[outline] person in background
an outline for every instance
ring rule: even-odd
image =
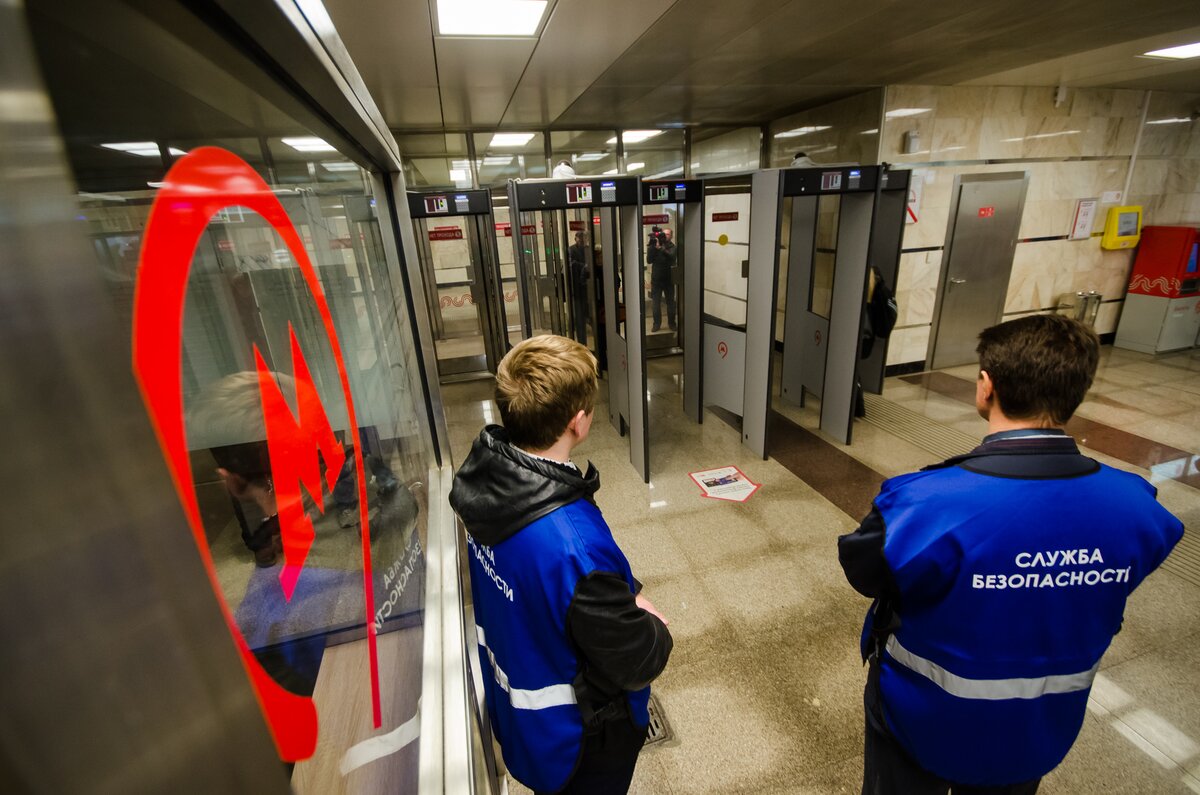
[[[673,644],[666,622],[646,597],[594,500],[600,477],[590,462],[584,472],[571,459],[571,452],[589,436],[598,378],[595,358],[578,342],[549,334],[520,342],[501,360],[496,379],[496,400],[504,425],[484,428],[455,478],[449,502],[465,524],[479,649],[488,713],[509,772],[536,793],[591,793],[609,795],[627,792],[648,728],[649,684],[665,669]]]
[[[553,170],[552,177],[556,179],[567,179],[575,177],[576,173],[569,161],[565,160],[560,160]]]
[[[587,324],[589,316],[588,287],[587,283],[591,270],[588,263],[587,233],[579,230],[575,235],[575,243],[568,248],[570,290],[572,305],[572,316],[575,339],[582,344],[587,345]]]
[[[647,261],[651,266],[652,331],[656,332],[661,329],[662,309],[662,301],[665,295],[667,307],[667,317],[669,328],[675,331],[677,327],[675,290],[673,280],[673,268],[676,260],[677,250],[672,238],[671,229],[661,230],[656,225],[652,230],[648,243]]]
[[[1104,652],[1121,626],[1128,597],[1163,561],[1183,535],[1182,523],[1156,502],[1156,489],[1138,475],[1113,469],[1081,454],[1074,440],[1062,430],[1091,385],[1099,357],[1098,338],[1088,327],[1060,315],[1032,315],[988,328],[980,334],[976,408],[990,428],[981,445],[969,453],[885,482],[859,529],[838,539],[839,560],[852,587],[874,601],[864,625],[861,653],[870,666],[865,693],[866,730],[863,794],[1032,793],[1069,751],[1083,723],[1090,689]]]
[[[805,152],[797,152],[794,156],[793,161],[788,165],[791,167],[818,167],[819,165],[809,158]]]

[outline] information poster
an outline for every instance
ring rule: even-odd
[[[721,468],[689,473],[691,477],[701,489],[705,497],[737,502],[744,502],[760,488],[760,484],[753,483],[736,465]]]

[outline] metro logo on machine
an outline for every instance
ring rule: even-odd
[[[990,218],[994,217],[995,213],[995,206],[985,206],[979,208],[978,213],[978,217],[983,218]]]
[[[307,285],[337,371],[349,429],[358,427],[343,354],[323,288],[296,229],[278,198],[250,165],[232,153],[216,147],[200,147],[174,163],[155,198],[147,222],[135,286],[132,353],[133,369],[206,572],[283,761],[300,761],[314,754],[318,733],[317,711],[313,699],[287,691],[261,666],[241,632],[223,595],[199,509],[184,416],[183,385],[183,318],[191,267],[199,242],[215,215],[229,207],[245,207],[262,217],[282,239]],[[322,507],[324,492],[332,489],[346,456],[334,434],[293,327],[289,324],[293,377],[297,386],[297,417],[292,411],[257,346],[253,346],[284,553],[279,582],[284,598],[290,602],[314,539],[313,524],[303,509],[302,488]],[[353,446],[357,478],[369,675],[374,728],[382,725],[366,484],[361,445]]]

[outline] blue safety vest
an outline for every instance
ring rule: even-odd
[[[956,466],[929,470],[887,480],[875,503],[886,523],[884,554],[901,596],[894,607],[900,623],[888,637],[880,659],[880,695],[888,730],[922,767],[949,781],[976,786],[1000,786],[1039,778],[1061,763],[1081,728],[1089,692],[1101,658],[1121,626],[1127,597],[1164,559],[1182,535],[1182,523],[1156,502],[1152,485],[1135,475],[1101,465],[1095,472],[1074,478],[1026,479],[992,476]]]
[[[549,513],[492,547],[484,546],[468,536],[468,551],[479,649],[487,706],[509,770],[522,784],[539,791],[556,791],[565,785],[576,768],[582,747],[583,724],[573,684],[582,666],[566,630],[567,613],[578,581],[596,570],[619,574],[634,588],[630,567],[596,506],[582,498]],[[641,726],[649,725],[647,706],[650,687],[626,695],[633,719]]]

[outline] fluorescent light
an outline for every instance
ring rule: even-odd
[[[466,170],[460,169],[451,169],[449,172],[450,179],[456,183],[466,181],[468,178]]]
[[[661,134],[665,131],[660,129],[658,130],[628,130],[622,131],[621,136],[626,144],[634,143],[638,143]],[[608,145],[617,143],[617,137],[607,140]]]
[[[628,164],[626,171],[631,172],[639,170],[645,166],[645,162],[634,162]]]
[[[575,156],[574,159],[578,161],[595,161],[610,156],[609,153],[601,152],[592,152],[580,154]]]
[[[660,172],[646,177],[643,179],[657,179],[684,173],[682,167],[677,167],[666,171]]]
[[[532,133],[496,133],[491,140],[489,146],[494,147],[518,147],[525,146],[536,134]]]
[[[1189,123],[1194,120],[1190,118],[1180,118],[1169,118],[1150,120],[1145,123],[1149,124],[1153,124],[1157,125],[1162,124],[1168,124]]]
[[[359,166],[355,163],[338,161],[340,162],[323,162],[320,165],[327,170],[337,172],[346,172],[358,170]]]
[[[784,138],[797,137],[812,133],[832,129],[827,125],[823,126],[808,126],[791,129],[774,135],[775,138]]]
[[[898,108],[887,112],[884,117],[891,119],[921,115],[929,112],[933,109],[927,108]]]
[[[547,0],[438,0],[438,32],[444,36],[470,36],[493,37],[532,36],[536,33],[547,5]]]
[[[160,155],[159,145],[154,141],[147,142],[135,142],[105,143],[100,145],[104,148],[144,157],[156,157]],[[169,154],[176,156],[183,156],[187,152],[171,146],[168,150]]]
[[[617,169],[612,169],[610,170],[606,171],[601,174],[605,176],[612,175],[616,175],[619,173]]]
[[[1156,50],[1144,53],[1146,56],[1163,58],[1180,59],[1187,59],[1200,57],[1200,42]]]
[[[514,158],[513,154],[505,156],[487,156],[482,159],[482,164],[486,166],[502,166],[511,164]]]
[[[302,152],[317,152],[336,151],[335,147],[318,137],[306,136],[308,137],[286,137],[281,139],[284,144]]]
[[[874,128],[872,129],[864,130],[858,133],[862,135],[866,135],[879,134],[879,128]]]
[[[1001,142],[1020,142],[1024,140],[1040,139],[1058,137],[1069,135],[1081,134],[1079,130],[1072,130],[1056,132],[1036,134],[1020,137],[1001,139]]]
[[[147,186],[154,189],[159,189],[165,186],[166,182],[156,181],[147,181]]]

